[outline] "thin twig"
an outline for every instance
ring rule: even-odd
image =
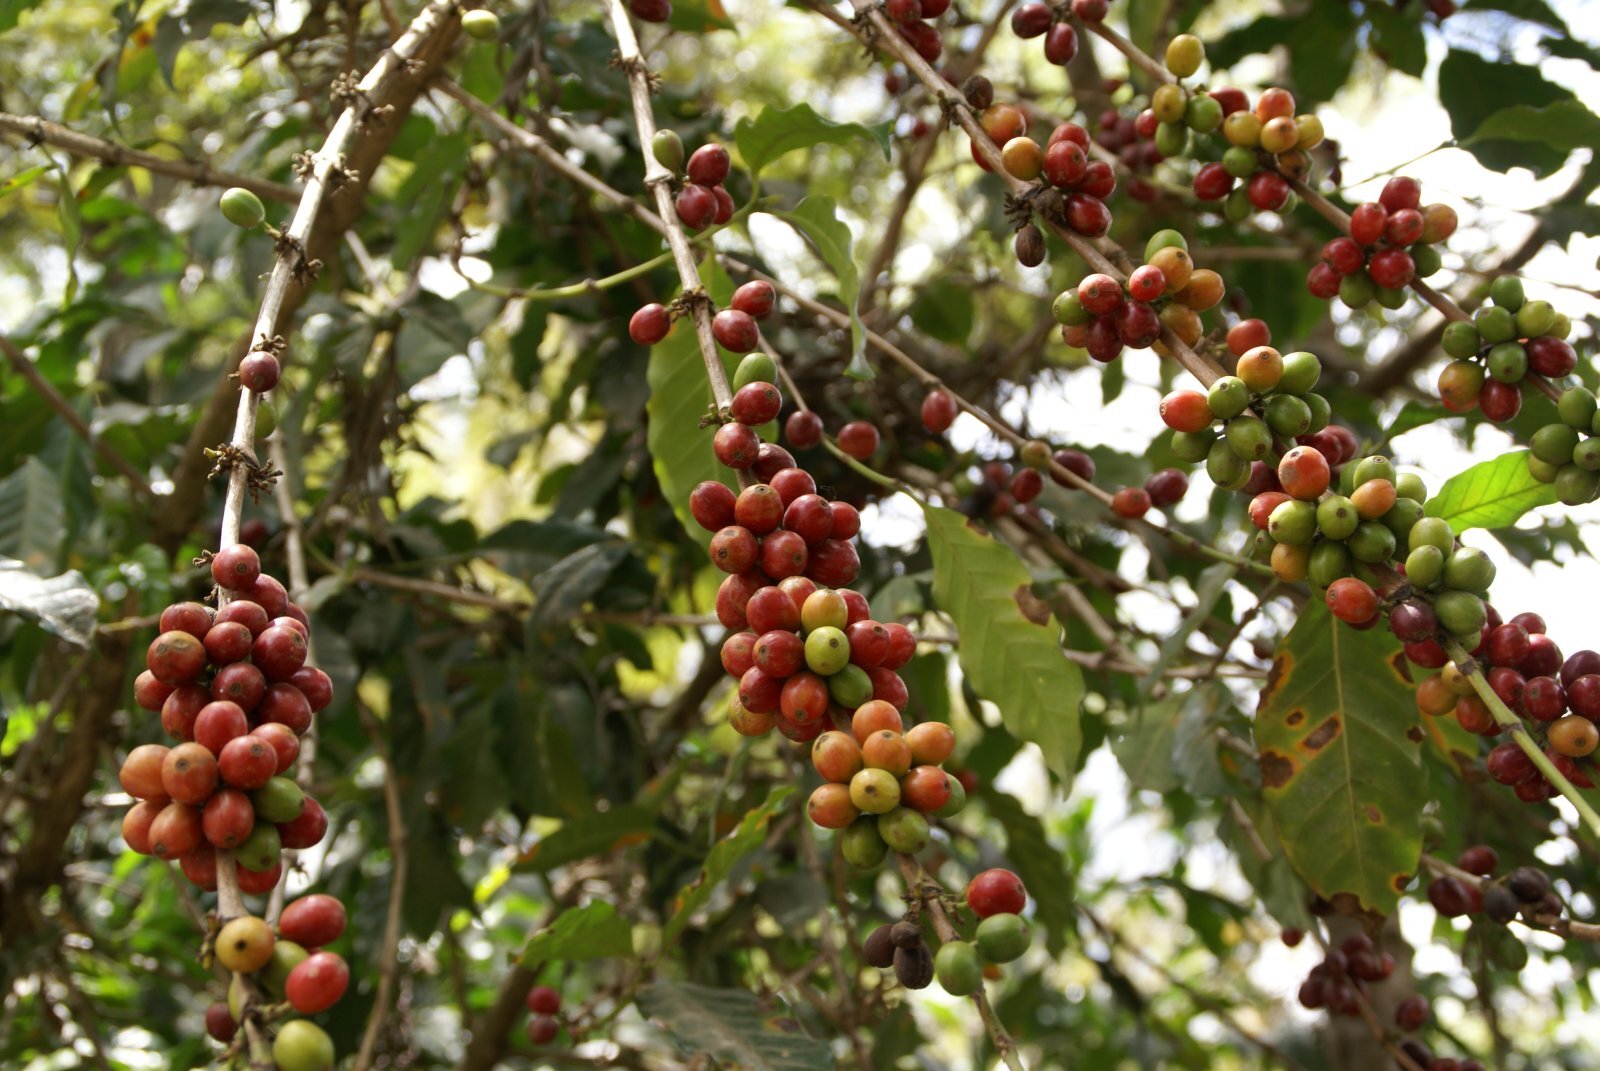
[[[352,1071],[366,1071],[371,1067],[378,1038],[387,1016],[399,969],[399,946],[402,930],[404,896],[408,873],[407,831],[399,796],[398,781],[378,723],[364,705],[357,705],[362,725],[384,769],[383,783],[390,853],[390,887],[379,967],[380,973],[378,986]]]

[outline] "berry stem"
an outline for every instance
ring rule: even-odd
[[[1507,729],[1513,739],[1534,765],[1575,809],[1583,821],[1596,836],[1600,836],[1600,816],[1572,783],[1561,773],[1527,732],[1521,720],[1503,701],[1490,685],[1478,664],[1458,641],[1451,639],[1445,643],[1447,652],[1492,714],[1497,724]]]
[[[607,0],[607,7],[617,41],[622,66],[628,76],[638,142],[645,167],[644,182],[654,196],[657,212],[679,273],[684,295],[703,295],[702,283],[690,244],[677,221],[670,187],[671,173],[656,159],[650,149],[656,130],[650,96],[649,70],[642,56],[623,0]],[[731,392],[713,333],[711,303],[703,298],[693,301],[693,318],[701,352],[716,407],[720,412],[731,403]],[[741,470],[741,484],[749,477]]]
[[[1072,23],[1100,37],[1129,59],[1131,63],[1148,75],[1158,84],[1174,83],[1178,80],[1164,65],[1145,53],[1137,46],[1103,22],[1090,22],[1074,17]]]
[[[932,921],[935,931],[941,942],[959,940],[960,936],[948,916],[939,895],[943,889],[933,877],[926,872],[913,855],[896,853],[897,863],[911,896],[915,898]],[[972,994],[972,1000],[1004,1064],[1009,1071],[1027,1071],[1016,1051],[1016,1045],[988,1001],[984,988],[980,985]],[[1063,1068],[1067,1066],[1063,1059],[1057,1066]]]

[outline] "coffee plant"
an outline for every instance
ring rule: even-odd
[[[93,9],[21,0],[0,7],[0,400],[0,1067],[225,1067],[263,1071],[524,1067],[800,1071],[846,1068],[1258,1068],[1434,1071],[1595,1066],[1600,635],[1585,635],[1600,451],[1593,293],[1568,255],[1600,230],[1600,120],[1578,96],[1600,66],[1590,27],[1537,0],[1259,4],[1084,0],[625,0],[277,6],[234,0]],[[1510,173],[1532,230],[1514,242],[1492,197]]]

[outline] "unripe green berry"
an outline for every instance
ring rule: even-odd
[[[1501,382],[1514,384],[1519,382],[1526,376],[1528,368],[1528,358],[1524,348],[1519,342],[1511,341],[1497,344],[1491,347],[1487,355],[1486,364],[1489,376]]]
[[[1408,556],[1405,563],[1407,580],[1413,585],[1420,588],[1431,588],[1441,579],[1445,562],[1444,552],[1436,546],[1429,544],[1416,547]]]
[[[1375,287],[1374,298],[1381,307],[1392,310],[1397,310],[1404,306],[1408,298],[1408,291],[1400,288]]]
[[[1459,547],[1445,561],[1443,577],[1444,584],[1449,588],[1483,594],[1492,584],[1496,574],[1496,568],[1491,560],[1483,551],[1470,547]]]
[[[1205,458],[1207,475],[1217,486],[1230,490],[1242,486],[1248,479],[1250,471],[1250,463],[1238,456],[1225,439],[1218,439],[1211,446]]]
[[[1566,314],[1557,312],[1553,322],[1546,334],[1552,337],[1566,339],[1571,332],[1571,320]]]
[[[461,21],[462,29],[468,36],[476,40],[491,40],[497,38],[500,32],[500,21],[494,12],[484,9],[475,9],[463,13]]]
[[[1321,364],[1316,355],[1308,351],[1294,351],[1283,355],[1283,371],[1277,387],[1278,392],[1297,395],[1304,395],[1315,387],[1321,375]]]
[[[1356,465],[1355,482],[1357,487],[1373,480],[1385,480],[1393,484],[1397,478],[1397,473],[1391,460],[1381,455],[1371,455],[1364,458]]]
[[[1185,122],[1188,127],[1196,132],[1205,134],[1213,132],[1221,125],[1223,118],[1222,106],[1211,96],[1202,93],[1192,96],[1187,103],[1185,115]]]
[[[1504,275],[1495,279],[1490,285],[1490,299],[1496,306],[1507,310],[1512,313],[1517,312],[1524,303],[1524,289],[1521,279],[1514,275]]]
[[[752,352],[741,359],[735,370],[732,386],[734,392],[751,383],[776,383],[777,376],[775,364],[771,358],[763,352]]]
[[[1414,265],[1415,277],[1420,278],[1427,278],[1437,273],[1443,267],[1442,256],[1437,246],[1418,243],[1409,248]]]
[[[1600,407],[1594,394],[1586,388],[1576,385],[1564,391],[1558,400],[1557,406],[1559,415],[1562,421],[1572,427],[1581,431],[1589,431]]]
[[[1084,308],[1075,290],[1065,290],[1058,295],[1052,305],[1052,315],[1058,324],[1073,326],[1079,326],[1089,323],[1094,315]]]
[[[844,829],[840,835],[841,854],[850,865],[862,869],[872,869],[881,864],[886,856],[889,847],[879,832],[877,817],[863,816]]]
[[[1049,467],[1052,452],[1048,444],[1039,440],[1028,440],[1019,451],[1019,458],[1026,467],[1038,470],[1043,470]]]
[[[652,139],[652,153],[657,162],[674,174],[681,172],[686,159],[685,148],[679,135],[671,129],[659,129]]]
[[[1151,98],[1151,108],[1157,119],[1163,124],[1176,124],[1181,122],[1186,112],[1187,102],[1187,95],[1182,87],[1174,84],[1164,84],[1155,90]]]
[[[1346,543],[1351,554],[1357,561],[1371,564],[1387,562],[1393,558],[1396,546],[1396,535],[1379,520],[1361,522]]]
[[[1157,149],[1163,156],[1174,157],[1181,156],[1187,151],[1190,137],[1188,128],[1178,122],[1163,122],[1158,125],[1153,141]]]
[[[1589,438],[1580,443],[1573,451],[1572,462],[1581,469],[1592,472],[1600,469],[1600,438]]]
[[[930,830],[926,819],[921,813],[901,805],[878,819],[878,833],[889,847],[898,853],[916,854],[928,845]]]
[[[1555,480],[1555,484],[1558,500],[1569,506],[1583,505],[1593,501],[1600,492],[1600,472],[1589,471],[1574,464],[1562,467]]]
[[[1545,335],[1555,323],[1556,311],[1548,301],[1536,300],[1526,302],[1517,311],[1515,318],[1520,337],[1533,338]]]
[[[1186,78],[1197,72],[1204,60],[1205,52],[1203,44],[1198,37],[1186,33],[1175,36],[1168,44],[1165,55],[1166,68],[1178,78]]]
[[[1170,445],[1173,452],[1181,461],[1192,464],[1205,461],[1213,445],[1217,440],[1216,434],[1208,429],[1200,432],[1189,432],[1175,431],[1170,438]]]
[[[1538,429],[1529,441],[1532,455],[1542,461],[1555,466],[1565,465],[1573,461],[1573,453],[1579,442],[1579,434],[1574,428],[1564,423],[1546,425]]]
[[[1292,438],[1309,432],[1312,421],[1311,408],[1305,400],[1292,394],[1276,394],[1268,399],[1264,408],[1266,423],[1277,436]]]
[[[1207,397],[1209,409],[1217,419],[1226,421],[1238,416],[1245,411],[1249,403],[1250,391],[1241,378],[1232,375],[1219,377],[1209,389]]]
[[[1144,252],[1144,263],[1149,263],[1158,251],[1164,248],[1171,247],[1177,247],[1187,252],[1188,246],[1185,236],[1178,230],[1171,228],[1164,228],[1154,233],[1147,242]]]
[[[1318,541],[1312,548],[1308,564],[1307,576],[1311,583],[1318,588],[1326,588],[1335,581],[1350,574],[1351,562],[1349,552],[1343,542],[1328,539]]]
[[[1359,271],[1354,274],[1344,277],[1341,281],[1338,292],[1341,302],[1351,309],[1361,309],[1373,301],[1376,295],[1376,287],[1364,271]]]
[[[981,963],[975,946],[966,941],[948,941],[941,947],[935,957],[935,973],[942,987],[953,996],[960,997],[970,995],[981,987],[983,975]]]
[[[1423,506],[1421,502],[1410,498],[1398,498],[1393,505],[1379,520],[1395,534],[1397,546],[1406,546],[1410,530],[1423,516]]]
[[[1446,354],[1455,359],[1466,359],[1476,354],[1482,346],[1481,338],[1473,323],[1462,321],[1453,321],[1445,328],[1442,343]]]
[[[335,1064],[336,1054],[332,1039],[322,1028],[306,1019],[290,1019],[280,1025],[272,1044],[272,1059],[279,1071],[331,1071]]]
[[[250,190],[238,187],[226,189],[220,198],[219,204],[222,214],[230,223],[243,228],[254,228],[261,225],[265,218],[264,206],[258,196]]]
[[[1310,425],[1307,431],[1314,433],[1327,427],[1331,421],[1332,412],[1330,403],[1320,394],[1312,392],[1301,395],[1302,400],[1306,402],[1311,415]]]
[[[1353,534],[1361,521],[1354,502],[1348,497],[1340,495],[1331,495],[1316,504],[1317,528],[1324,537],[1331,540],[1344,540]]]
[[[1222,162],[1225,172],[1237,179],[1249,178],[1259,167],[1259,160],[1255,150],[1244,146],[1232,146],[1223,152]]]
[[[1031,945],[1031,935],[1027,922],[1021,916],[1010,913],[1001,913],[990,916],[979,923],[975,936],[977,946],[984,959],[996,963],[1007,963],[1020,958]]]
[[[1276,542],[1298,546],[1310,544],[1316,532],[1317,524],[1317,508],[1311,501],[1291,500],[1280,503],[1269,516],[1268,532]]]
[[[1426,501],[1427,495],[1426,486],[1420,475],[1413,473],[1401,473],[1395,483],[1397,495],[1400,499],[1406,499],[1421,503]]]
[[[1225,437],[1229,446],[1238,456],[1246,461],[1262,460],[1269,454],[1273,445],[1272,431],[1264,421],[1250,414],[1234,417],[1225,427]]]
[[[1254,206],[1249,199],[1247,191],[1243,186],[1233,190],[1227,197],[1224,203],[1224,215],[1229,222],[1237,224],[1249,219],[1255,212]]]
[[[1414,550],[1420,546],[1434,546],[1446,554],[1452,552],[1454,545],[1454,533],[1447,521],[1434,517],[1426,517],[1414,526],[1409,537],[1409,548]]]
[[[1449,590],[1440,593],[1435,599],[1435,612],[1441,627],[1459,637],[1474,638],[1479,635],[1486,621],[1486,609],[1481,598],[1467,591]]]
[[[1547,484],[1554,483],[1563,465],[1542,461],[1530,451],[1526,457],[1528,472],[1536,481]]]
[[[847,665],[828,678],[828,686],[831,700],[849,709],[853,709],[870,700],[873,691],[871,678],[861,666]]]
[[[1505,308],[1497,306],[1483,306],[1474,313],[1474,324],[1483,340],[1492,344],[1511,340],[1517,335],[1513,313]]]

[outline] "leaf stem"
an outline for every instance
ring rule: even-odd
[[[1508,730],[1513,740],[1539,770],[1573,806],[1583,821],[1596,836],[1600,836],[1600,816],[1567,777],[1563,775],[1528,733],[1521,720],[1495,693],[1478,664],[1458,641],[1451,639],[1445,643],[1447,652],[1490,711],[1497,724]]]

